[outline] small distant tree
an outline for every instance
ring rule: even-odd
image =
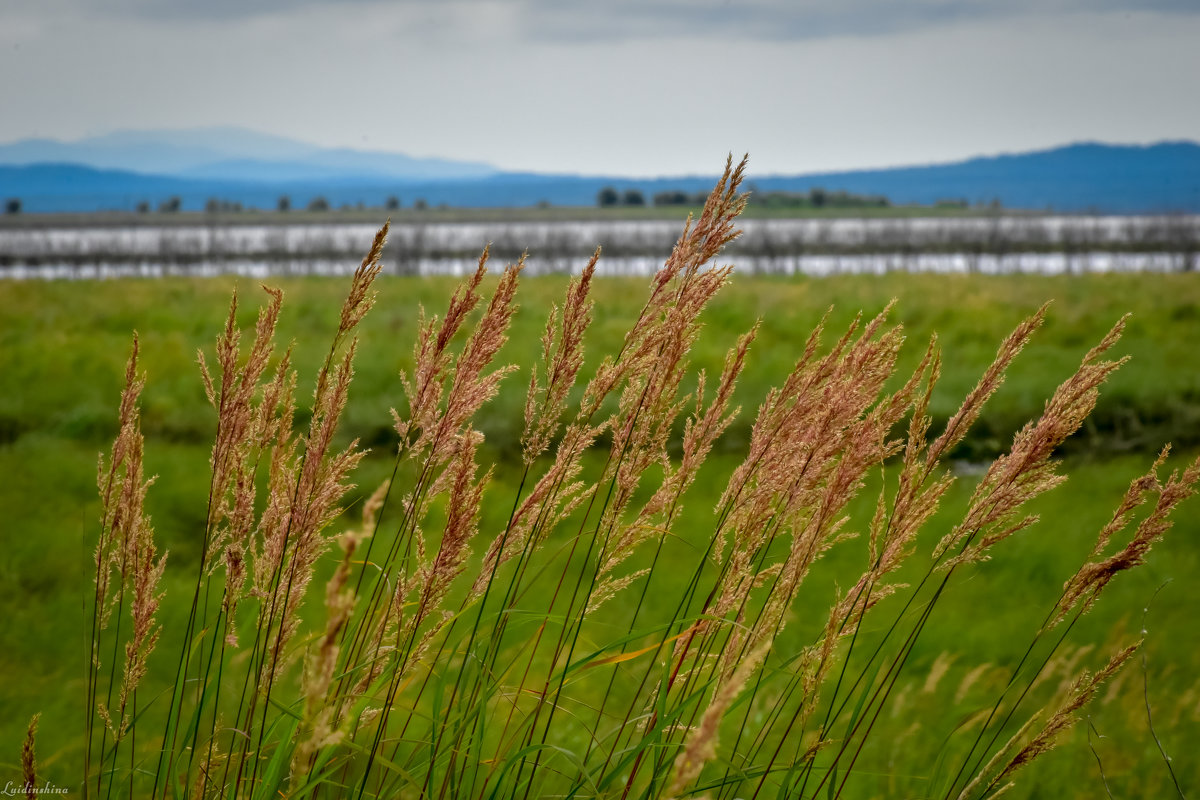
[[[18,198],[8,198],[5,203],[5,214],[14,215],[21,213],[22,207],[22,201]]]
[[[219,213],[239,213],[243,210],[243,206],[241,202],[222,200],[214,197],[207,200],[205,206],[205,211],[210,214]]]
[[[825,206],[828,200],[828,194],[825,189],[818,187],[813,187],[809,193],[809,199],[811,204],[817,208],[821,208]]]
[[[385,209],[391,211],[398,210],[400,207],[400,200],[396,195],[391,195],[386,200],[385,205]]]
[[[179,196],[172,196],[160,203],[158,207],[159,212],[164,213],[175,213],[180,211],[183,202]]]
[[[667,206],[688,205],[689,197],[686,192],[678,190],[669,190],[654,194],[652,199],[655,206]]]
[[[423,211],[428,209],[428,202],[423,198],[417,198],[414,202],[413,206],[415,210]]]
[[[313,212],[324,212],[329,210],[329,204],[327,199],[323,196],[318,196],[311,199],[307,206],[307,210]]]
[[[150,211],[150,203],[144,200],[137,203],[136,208],[136,212],[140,214],[144,214]]]
[[[609,207],[616,206],[620,200],[620,196],[617,190],[612,186],[602,188],[598,193],[596,202],[599,207]]]
[[[287,195],[281,195],[277,201],[277,210],[280,212],[288,212],[291,207],[290,197]]]
[[[627,206],[645,206],[645,199],[643,193],[637,189],[628,189],[623,193],[622,200],[623,204]]]

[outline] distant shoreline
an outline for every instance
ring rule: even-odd
[[[621,206],[606,208],[595,206],[537,206],[531,207],[450,207],[385,209],[381,207],[331,209],[327,211],[252,209],[213,212],[186,210],[175,212],[148,211],[30,212],[0,215],[0,229],[31,229],[48,228],[279,225],[303,224],[308,225],[381,224],[389,218],[396,223],[551,222],[623,220],[683,222],[690,213],[694,218],[701,210],[699,206]],[[853,219],[976,218],[1048,216],[1050,213],[1013,209],[962,208],[919,205],[816,208],[782,208],[751,204],[742,215],[744,219]]]

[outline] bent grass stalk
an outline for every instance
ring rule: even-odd
[[[886,309],[823,347],[824,318],[807,339],[793,369],[759,406],[744,460],[734,470],[699,536],[683,520],[696,476],[733,417],[736,380],[751,353],[754,328],[730,350],[713,396],[688,361],[708,308],[731,272],[714,261],[736,235],[745,163],[728,161],[723,177],[659,271],[619,351],[601,360],[579,389],[599,250],[550,314],[526,395],[519,481],[500,530],[479,528],[494,472],[480,465],[480,415],[515,367],[496,363],[513,317],[523,259],[503,270],[485,304],[488,250],[454,293],[442,317],[422,318],[401,404],[391,474],[364,505],[362,525],[338,534],[340,509],[363,450],[334,446],[360,344],[354,331],[372,306],[387,226],[381,229],[351,283],[317,379],[306,433],[295,432],[293,348],[274,354],[283,293],[270,288],[247,352],[239,347],[236,294],[215,349],[216,374],[201,355],[202,382],[218,420],[190,609],[177,646],[165,710],[147,716],[136,692],[159,636],[155,621],[165,556],[157,556],[145,515],[136,338],[119,410],[119,434],[97,478],[102,500],[86,686],[85,796],[218,797],[680,797],[716,791],[719,796],[844,796],[919,638],[962,572],[1035,521],[1020,509],[1061,482],[1051,456],[1092,410],[1100,385],[1121,363],[1100,358],[1118,340],[1121,323],[1095,347],[980,482],[961,520],[930,549],[920,544],[953,480],[943,466],[1048,312],[1045,307],[1017,327],[942,432],[929,443],[930,399],[943,363],[935,342],[908,377],[895,374],[904,336]],[[1050,748],[1094,692],[1134,651],[1124,648],[1093,676],[1083,673],[1067,697],[1046,699],[1007,742],[1000,742],[1053,656],[1114,576],[1141,563],[1200,479],[1200,462],[1159,479],[1164,454],[1127,495],[1031,640],[947,780],[945,795],[977,800],[1001,792],[1017,769]],[[885,478],[866,530],[866,563],[850,589],[837,593],[816,634],[797,650],[784,635],[803,587],[821,576],[821,557],[853,538],[846,508],[876,472]],[[342,549],[324,592],[324,619],[300,620],[299,612],[335,539]],[[864,624],[891,594],[899,611],[867,648]],[[1159,498],[1123,547],[1102,555],[1151,493]],[[675,540],[694,545],[698,560],[676,566]],[[920,577],[913,588],[892,582],[905,564]],[[587,456],[607,436],[604,458]],[[1070,617],[1052,643],[1042,637]]]

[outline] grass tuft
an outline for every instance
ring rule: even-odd
[[[712,379],[694,365],[694,352],[733,269],[717,262],[747,201],[739,191],[746,163],[729,161],[721,181],[681,236],[609,353],[584,353],[605,320],[594,309],[596,256],[550,311],[523,405],[501,392],[515,366],[498,362],[517,322],[523,259],[490,278],[488,249],[439,314],[421,315],[382,464],[339,433],[354,382],[360,327],[372,308],[388,227],[383,226],[355,275],[316,371],[310,398],[301,389],[300,354],[275,344],[284,294],[272,287],[244,343],[237,294],[212,351],[199,356],[204,392],[214,412],[205,511],[194,515],[193,557],[169,571],[146,510],[140,345],[134,337],[113,446],[99,466],[101,509],[90,610],[83,795],[252,798],[854,797],[904,776],[925,783],[921,795],[980,800],[1007,790],[1014,775],[1052,748],[1142,643],[1118,634],[1094,669],[1074,634],[1113,579],[1144,562],[1200,479],[1200,460],[1164,476],[1166,451],[1129,488],[1089,552],[1062,576],[1059,599],[1027,605],[1014,588],[1007,656],[940,650],[939,617],[1038,521],[1039,502],[1066,479],[1056,455],[1085,423],[1123,359],[1106,357],[1127,328],[1123,318],[1067,372],[1036,419],[1017,429],[970,489],[959,487],[952,461],[1020,355],[1054,316],[1043,305],[1015,328],[959,403],[942,409],[942,345],[935,337],[910,357],[892,305],[843,323],[829,313],[793,352],[786,376],[741,424],[738,389],[771,317],[745,327]],[[972,713],[936,732],[937,763],[882,763],[890,717],[903,716],[916,694],[970,700]],[[488,449],[496,405],[514,433],[512,452]],[[356,526],[340,522],[361,480],[369,481]],[[188,602],[160,603],[165,591],[182,591]],[[26,747],[32,777],[32,725]]]

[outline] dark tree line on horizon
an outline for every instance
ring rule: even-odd
[[[829,191],[821,187],[815,187],[806,192],[773,191],[764,193],[756,193],[751,186],[750,195],[750,204],[778,208],[884,208],[892,206],[887,196],[855,194],[844,190]],[[603,208],[621,206],[643,206],[647,205],[644,193],[638,188],[628,188],[622,191],[612,186],[605,186],[596,195],[596,205]],[[654,207],[688,206],[702,206],[706,199],[704,192],[689,192],[681,190],[663,190],[652,195],[651,202]],[[940,207],[967,208],[967,200],[956,199],[939,200],[936,205]]]

